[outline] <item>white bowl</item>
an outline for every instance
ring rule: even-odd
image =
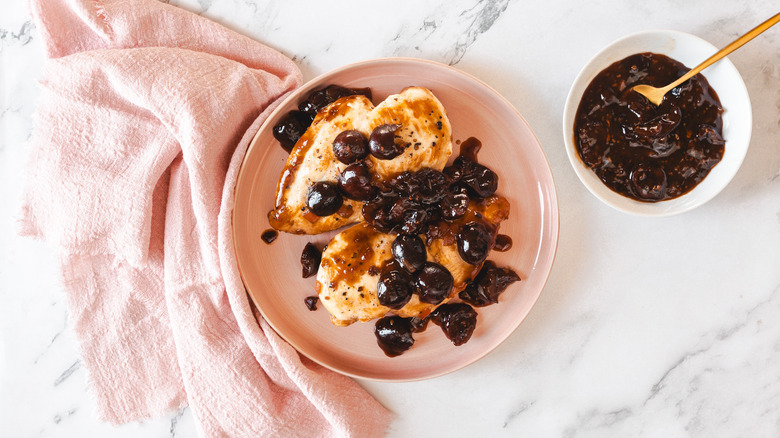
[[[663,54],[681,62],[691,69],[718,51],[713,45],[698,37],[683,32],[666,30],[657,30],[636,33],[617,40],[595,55],[583,68],[573,83],[566,101],[563,117],[563,134],[568,156],[576,174],[593,195],[612,207],[625,212],[646,216],[667,216],[688,211],[707,202],[719,193],[731,180],[738,170],[746,154],[749,144],[752,126],[752,114],[748,92],[738,71],[728,59],[724,59],[706,69],[702,73],[718,95],[724,109],[723,118],[723,136],[726,141],[724,155],[721,162],[714,167],[703,181],[687,194],[677,198],[653,203],[634,200],[611,190],[582,161],[576,149],[574,134],[574,122],[577,109],[586,88],[598,73],[613,63],[633,54],[647,52]]]

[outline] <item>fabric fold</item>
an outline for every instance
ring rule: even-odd
[[[332,372],[300,356],[267,325],[251,305],[239,275],[233,250],[231,217],[236,176],[251,138],[279,101],[302,83],[296,64],[278,52],[207,19],[155,0],[32,0],[31,8],[50,60],[46,68],[31,143],[29,175],[22,206],[21,233],[44,239],[58,251],[70,315],[101,417],[116,424],[156,416],[190,405],[202,433],[207,436],[381,436],[391,415],[352,380]]]

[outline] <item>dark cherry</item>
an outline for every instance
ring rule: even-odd
[[[407,197],[397,199],[388,210],[388,218],[398,226],[402,232],[412,234],[418,234],[424,232],[426,226],[429,218],[426,208],[420,203],[415,201]]]
[[[463,172],[472,174],[484,167],[460,156],[453,165],[445,169],[445,173],[432,169],[422,169],[416,172],[405,171],[383,182],[377,182],[375,196],[363,205],[362,212],[367,223],[379,231],[387,233],[397,233],[420,234],[427,233],[432,228],[441,227],[443,218],[450,221],[463,217],[468,211],[470,200],[467,185],[458,179]],[[449,232],[451,239],[446,245],[454,244],[457,231]]]
[[[438,170],[428,168],[424,168],[411,175],[408,182],[408,187],[411,198],[425,204],[431,204],[438,203],[445,196],[448,185],[448,177]]]
[[[402,197],[394,200],[389,206],[388,213],[390,221],[391,220],[394,222],[399,223],[403,221],[405,212],[410,210],[422,208],[422,205],[414,201],[407,197]]]
[[[348,198],[364,201],[372,199],[377,189],[372,184],[372,176],[366,164],[361,162],[351,164],[344,169],[339,177],[339,187],[345,193]]]
[[[305,245],[300,259],[302,267],[302,278],[309,278],[317,273],[321,260],[321,251],[313,244],[310,242]]]
[[[309,296],[304,299],[304,302],[309,311],[316,311],[317,309],[318,296]]]
[[[377,297],[380,304],[393,309],[400,309],[409,301],[412,295],[412,290],[411,277],[404,269],[393,269],[381,273],[377,288]]]
[[[281,146],[285,151],[290,152],[298,140],[305,132],[311,121],[305,113],[298,111],[289,111],[273,128],[273,135],[275,139],[279,141]]]
[[[667,182],[667,175],[661,167],[647,163],[640,163],[630,172],[630,179],[633,191],[636,196],[643,200],[658,201],[666,198]]]
[[[492,246],[491,234],[485,225],[478,222],[469,222],[461,227],[457,237],[457,244],[460,257],[466,262],[473,265],[478,265],[485,260]]]
[[[307,115],[312,121],[319,110],[341,98],[347,96],[361,94],[365,96],[370,100],[371,98],[371,90],[367,88],[361,89],[352,89],[336,85],[330,85],[326,87],[312,92],[303,102],[298,105],[299,110]]]
[[[456,165],[452,165],[444,168],[442,171],[447,178],[449,179],[450,183],[454,183],[459,182],[463,174],[461,167]]]
[[[498,234],[496,237],[493,249],[499,252],[505,252],[512,248],[513,242],[510,236],[502,234]]]
[[[438,304],[448,297],[453,287],[454,281],[452,274],[443,266],[439,264],[431,262],[426,262],[420,271],[415,274],[415,290],[419,296],[420,301],[431,304]]]
[[[683,117],[679,107],[675,105],[664,105],[664,111],[649,120],[639,123],[633,127],[633,132],[636,137],[648,142],[652,142],[652,140],[664,137],[668,135],[681,123]]]
[[[476,307],[481,307],[497,303],[500,294],[511,284],[515,282],[520,281],[520,277],[512,270],[508,268],[499,268],[491,261],[486,261],[478,274],[459,295],[460,299]]]
[[[357,89],[351,89],[335,85],[330,85],[322,89],[317,90],[308,95],[306,99],[299,104],[299,110],[294,110],[290,111],[273,127],[272,131],[275,138],[279,141],[281,146],[288,152],[290,152],[299,139],[310,125],[315,117],[318,111],[339,98],[350,95],[361,94],[371,100],[371,91],[369,88]]]
[[[387,188],[392,191],[396,193],[400,196],[405,196],[407,197],[411,194],[410,181],[412,179],[413,173],[408,171],[404,171],[392,178],[387,182]]]
[[[343,199],[337,185],[333,183],[324,181],[320,181],[313,184],[309,189],[307,195],[307,206],[311,212],[318,216],[327,216],[337,212],[343,203]]]
[[[384,185],[379,185],[375,198],[363,204],[362,213],[367,223],[379,231],[389,233],[399,224],[391,218],[390,211],[393,206],[399,199],[399,195]]]
[[[275,241],[278,236],[278,231],[277,231],[273,229],[266,229],[261,235],[261,240],[263,240],[266,244],[270,244],[274,241]]]
[[[363,134],[356,130],[346,130],[337,135],[332,144],[334,154],[337,160],[346,164],[350,164],[365,158],[369,153],[367,141]]]
[[[377,339],[377,343],[387,356],[391,357],[395,357],[400,355],[413,346],[414,342],[412,335],[412,328],[408,319],[397,316],[388,316],[380,319],[376,322],[374,332]]]
[[[405,269],[410,272],[414,272],[422,268],[426,261],[426,249],[424,243],[421,238],[416,235],[410,234],[399,234],[392,243],[392,254],[396,261]]]
[[[419,234],[425,232],[428,220],[428,213],[426,209],[422,208],[414,208],[405,211],[401,225],[401,231],[405,233]]]
[[[378,202],[368,202],[363,205],[362,212],[364,218],[368,224],[378,231],[388,233],[392,231],[394,224],[389,218],[388,211],[388,205],[385,203],[380,201]]]
[[[455,345],[459,346],[467,342],[472,335],[476,326],[477,314],[475,310],[467,304],[463,303],[447,303],[437,308],[431,315],[431,321],[440,326],[448,339]]]
[[[369,138],[369,148],[372,155],[379,159],[388,160],[396,157],[402,153],[405,149],[403,145],[396,143],[395,133],[402,125],[394,124],[385,124],[377,127],[373,130]]]
[[[497,189],[498,183],[498,175],[490,169],[478,163],[474,163],[473,164],[469,173],[465,173],[461,179],[461,180],[470,190],[476,197],[485,198],[494,194]]]
[[[468,211],[469,201],[468,193],[464,186],[454,186],[449,190],[441,201],[441,213],[444,218],[448,220],[452,220],[457,219],[465,215]]]

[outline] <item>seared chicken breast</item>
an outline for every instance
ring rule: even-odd
[[[383,316],[392,310],[380,304],[377,295],[377,286],[383,265],[392,258],[391,247],[396,235],[378,232],[364,222],[338,233],[328,244],[323,254],[317,276],[316,288],[321,302],[331,315],[331,321],[338,326],[345,326],[358,321],[368,321]],[[454,237],[461,225],[479,220],[490,229],[494,240],[501,222],[507,219],[509,214],[509,203],[505,198],[493,196],[482,200],[471,202],[467,214],[451,222],[441,222],[438,226],[442,232],[437,233],[441,237],[428,239],[425,234],[420,236],[426,244],[427,260],[443,265],[453,276],[454,286],[448,298],[436,305],[421,302],[416,294],[400,309],[392,312],[403,317],[425,317],[437,307],[458,294],[479,271],[481,265],[471,265],[461,259]]]
[[[346,199],[340,210],[328,216],[317,216],[306,208],[306,199],[309,188],[314,183],[324,181],[337,183],[339,175],[348,166],[337,160],[333,152],[332,144],[337,135],[346,130],[358,130],[368,139],[374,128],[386,124],[397,124],[401,126],[395,133],[396,139],[405,146],[403,153],[393,159],[381,160],[370,154],[365,160],[375,182],[384,181],[404,171],[415,171],[426,167],[442,170],[452,153],[451,127],[444,108],[435,96],[427,89],[418,87],[408,87],[398,94],[389,96],[376,107],[365,96],[359,95],[344,97],[326,107],[319,112],[310,126],[293,148],[283,169],[277,189],[274,208],[269,214],[270,225],[277,230],[298,234],[315,234],[329,231],[363,220],[361,210],[362,202]]]

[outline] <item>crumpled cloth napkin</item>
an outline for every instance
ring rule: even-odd
[[[302,82],[294,62],[272,49],[202,17],[155,0],[31,0],[31,9],[50,59],[45,70],[30,151],[31,158],[22,208],[21,233],[44,239],[58,250],[70,315],[101,417],[115,424],[152,417],[189,405],[204,436],[376,436],[384,433],[391,415],[357,384],[302,357],[276,334],[251,306],[239,275],[232,245],[231,215],[237,172],[251,138],[276,104]]]

